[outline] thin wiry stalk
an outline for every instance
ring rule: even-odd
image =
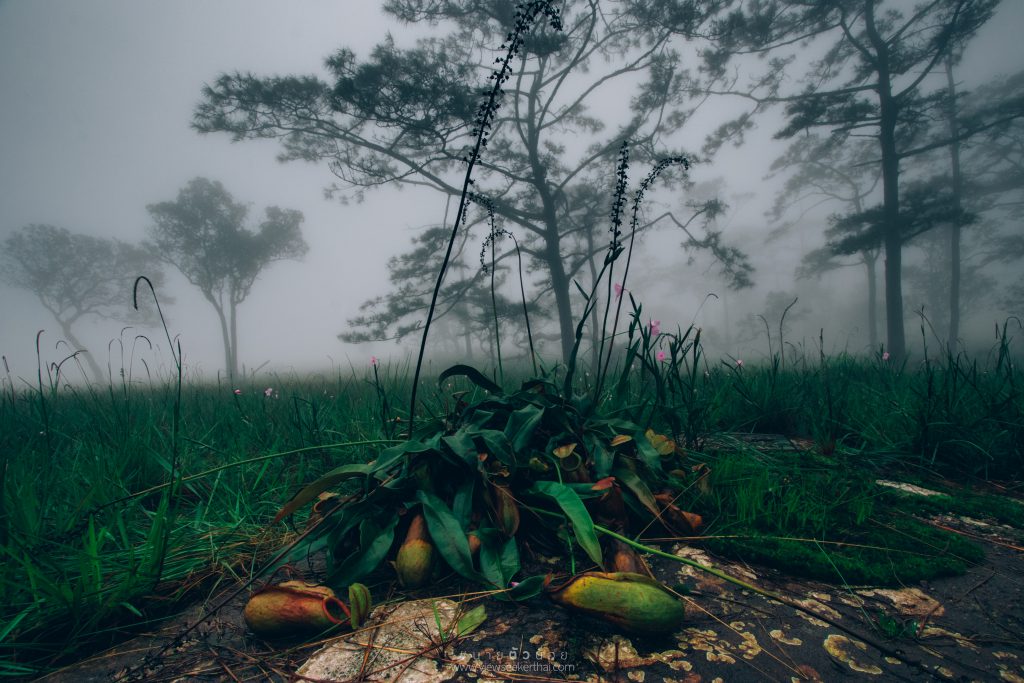
[[[41,337],[45,330],[38,330],[36,337],[37,370],[40,412],[41,420],[43,425],[48,455],[52,460],[54,453],[48,412],[43,389],[42,371],[42,367],[40,345]]]
[[[476,141],[466,160],[467,166],[458,208],[444,258],[435,284],[423,330],[411,391],[409,418],[409,436],[412,437],[415,424],[416,398],[428,334],[442,283],[450,260],[459,227],[463,220],[469,198],[470,188],[473,183],[472,174],[482,149],[486,147],[487,135],[500,104],[503,83],[510,78],[512,71],[512,61],[522,47],[525,35],[540,14],[547,16],[550,26],[555,30],[562,30],[558,9],[548,0],[535,0],[517,8],[514,28],[508,35],[503,46],[507,48],[506,57],[496,60],[501,66],[488,77],[494,82],[485,103],[481,106],[477,116]]]
[[[156,566],[153,573],[153,585],[159,583],[161,577],[176,514],[178,498],[175,483],[179,461],[180,448],[179,439],[181,416],[183,373],[180,340],[172,339],[152,282],[145,276],[138,276],[133,286],[133,307],[138,311],[138,287],[141,282],[145,282],[151,290],[160,320],[165,333],[176,369],[176,391],[172,421],[172,436],[171,441],[172,455],[170,463],[169,481],[170,485],[167,494],[167,515],[163,532],[158,540],[159,545],[155,552],[156,558]]]
[[[537,361],[529,318],[523,276],[523,270],[521,253],[519,245],[517,240],[511,232],[506,233],[513,240],[517,256],[519,280],[524,317],[530,351],[530,354],[534,375],[538,375]]]
[[[489,270],[490,282],[490,289],[494,326],[497,367],[501,384],[504,384],[504,377],[501,350],[499,317],[495,289],[496,262],[495,253],[495,243],[498,238],[503,235],[505,231],[499,231],[496,225],[493,206],[488,200],[485,204],[488,213],[489,231],[480,255],[481,264],[485,272]],[[489,244],[490,250],[490,264],[489,268],[484,260],[484,252]]]
[[[9,517],[6,508],[7,475],[10,456],[7,449],[1,449],[0,454],[0,520],[5,520]],[[16,421],[16,394],[8,363],[6,356],[0,356],[3,362],[6,376],[6,381],[10,386],[10,411],[12,418]],[[0,524],[0,547],[7,546],[8,524]],[[7,394],[5,390],[2,394],[5,401],[7,400]]]
[[[566,373],[563,383],[563,391],[565,396],[571,396],[578,352],[582,340],[583,330],[587,320],[596,306],[595,293],[610,265],[621,253],[621,247],[616,251],[610,251],[589,293],[584,295],[586,304],[576,328],[574,344],[568,361]]]
[[[781,367],[785,367],[784,335],[784,321],[791,308],[798,302],[798,297],[795,297],[793,301],[785,308],[780,318],[779,327],[780,357]]]
[[[374,384],[377,394],[380,407],[380,416],[383,433],[387,438],[391,438],[393,431],[393,424],[389,418],[390,410],[386,393],[381,383],[379,376],[377,360],[375,356],[371,364],[374,377]]]
[[[521,251],[518,241],[514,234],[509,230],[495,227],[494,219],[493,203],[485,196],[475,193],[471,193],[471,200],[486,207],[491,221],[491,230],[481,250],[481,264],[485,267],[483,255],[489,241],[492,245],[492,279],[494,265],[493,242],[496,238],[506,236],[512,239],[517,257],[518,274],[523,312],[534,375],[538,374],[536,355],[528,311],[528,307],[525,289]],[[493,287],[492,290],[492,306],[493,304]]]
[[[622,213],[625,203],[625,194],[627,189],[629,148],[628,141],[624,140],[620,145],[619,160],[616,169],[616,186],[611,214],[611,228],[612,238],[609,245],[608,254],[613,253],[617,250],[621,250],[621,235]],[[609,265],[609,271],[604,314],[601,327],[601,334],[596,363],[595,371],[600,371],[605,345],[608,340],[606,332],[609,312],[612,304],[613,296],[613,274],[614,263]],[[621,302],[621,293],[625,290],[620,289],[619,296]],[[610,347],[607,354],[611,355]]]

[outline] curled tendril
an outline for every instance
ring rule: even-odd
[[[180,373],[181,370],[181,358],[180,343],[176,346],[167,326],[154,286],[150,279],[145,276],[138,276],[135,281],[133,287],[133,305],[135,310],[139,310],[138,295],[139,284],[144,281],[148,286],[152,293],[159,317],[169,344],[172,356]]]

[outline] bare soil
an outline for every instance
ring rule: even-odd
[[[970,536],[985,547],[986,560],[963,575],[895,589],[845,587],[789,577],[778,571],[722,559],[683,544],[666,544],[663,549],[707,564],[801,604],[820,618],[749,592],[693,568],[656,557],[649,559],[655,575],[669,585],[681,582],[693,588],[686,599],[687,621],[682,631],[657,637],[629,637],[600,621],[568,613],[542,597],[522,605],[486,598],[488,617],[480,628],[461,640],[442,642],[432,617],[411,621],[404,606],[417,599],[465,596],[457,582],[435,586],[429,591],[382,600],[386,586],[373,586],[375,599],[383,603],[373,611],[369,628],[316,643],[269,644],[249,634],[240,615],[249,592],[242,593],[213,615],[208,612],[231,588],[183,612],[152,633],[138,635],[109,650],[44,677],[45,681],[215,681],[362,680],[404,681],[561,680],[661,682],[835,680],[863,678],[881,680],[1024,681],[1024,530],[947,515],[929,520]],[[317,568],[307,566],[305,579],[316,579]],[[431,599],[426,612],[442,603]],[[199,624],[182,637],[184,629]]]

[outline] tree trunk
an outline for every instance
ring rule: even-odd
[[[950,226],[950,274],[948,346],[950,351],[956,348],[959,335],[960,312],[961,258],[961,226],[958,220],[954,220]],[[953,58],[951,54],[946,61],[946,70],[949,98],[949,124],[951,143],[950,147],[952,182],[952,197],[955,209],[961,209],[962,181],[960,163],[960,144],[957,138],[959,132],[958,128],[955,84],[953,74]]]
[[[894,361],[901,361],[906,354],[901,275],[902,239],[899,186],[899,162],[895,134],[898,115],[898,104],[893,96],[889,63],[889,47],[877,32],[874,21],[874,0],[865,0],[865,15],[867,32],[876,51],[876,67],[878,75],[879,120],[879,139],[882,167],[883,201],[883,232],[885,293],[887,336],[887,349]]]
[[[541,200],[544,224],[544,261],[549,271],[559,325],[560,338],[563,362],[568,362],[575,343],[575,330],[571,304],[570,283],[563,264],[560,243],[559,223],[554,199],[547,184],[545,171],[538,158],[533,154],[534,183]]]
[[[57,320],[61,326],[63,336],[71,345],[74,351],[83,351],[76,357],[84,359],[94,382],[102,383],[103,379],[103,372],[95,358],[88,350],[75,336],[72,332],[70,321],[66,322],[62,320]],[[87,375],[86,380],[90,379]]]
[[[232,364],[232,355],[230,341],[230,334],[226,317],[223,308],[212,296],[207,296],[208,300],[210,300],[218,316],[221,328],[223,345],[225,357],[225,371],[227,372],[229,382],[233,382],[235,377]]]
[[[575,343],[575,333],[570,294],[570,282],[563,265],[560,244],[559,224],[555,201],[546,177],[546,168],[540,157],[539,149],[540,145],[539,129],[536,124],[537,106],[540,102],[539,92],[543,82],[543,67],[534,77],[527,101],[525,142],[531,166],[531,183],[538,193],[543,217],[544,261],[548,268],[558,317],[563,362],[568,363]]]
[[[575,333],[570,294],[570,283],[563,266],[560,250],[560,244],[557,226],[557,219],[553,224],[549,225],[546,235],[545,259],[550,271],[552,288],[555,299],[558,318],[563,361],[568,362],[575,342]]]
[[[890,355],[897,360],[904,359],[906,352],[902,294],[901,271],[902,243],[900,225],[899,202],[899,160],[895,156],[895,144],[893,140],[889,146],[883,143],[882,163],[883,167],[883,184],[884,248],[885,258],[884,265],[887,344]],[[885,151],[890,145],[892,151]]]
[[[490,365],[496,373],[497,369],[497,362],[495,352],[495,331],[493,327],[486,323],[483,327],[487,348],[486,352],[489,358]]]
[[[868,291],[868,297],[867,306],[870,347],[874,352],[878,347],[877,295],[877,253],[873,253],[869,255],[865,253],[864,262],[867,269]]]
[[[229,347],[230,353],[230,371],[232,377],[238,377],[238,352],[237,329],[237,307],[238,303],[232,297],[230,307],[230,343]]]

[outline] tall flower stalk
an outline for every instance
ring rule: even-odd
[[[470,199],[470,188],[473,183],[472,174],[482,150],[486,147],[489,131],[500,104],[503,92],[501,85],[511,77],[513,60],[523,46],[525,36],[540,16],[546,17],[550,26],[555,30],[562,30],[559,11],[550,0],[534,0],[518,6],[513,29],[508,35],[502,47],[506,48],[505,57],[495,60],[500,66],[488,77],[493,83],[486,100],[478,110],[475,129],[476,141],[466,158],[467,166],[458,208],[444,258],[436,281],[422,334],[412,386],[409,416],[409,436],[412,437],[414,428],[418,385],[429,331],[441,286],[450,260],[456,238]]]
[[[611,238],[608,249],[608,255],[616,255],[610,262],[606,257],[606,264],[609,269],[604,313],[601,328],[602,333],[598,350],[596,365],[596,370],[601,370],[607,338],[603,333],[607,328],[608,317],[613,299],[612,294],[613,287],[614,261],[621,249],[621,237],[622,215],[626,202],[626,195],[628,180],[629,143],[624,139],[620,146],[619,159],[616,169],[616,185],[611,213]],[[618,281],[614,286],[615,290],[615,299],[621,300],[624,284]],[[609,358],[612,350],[608,348]]]
[[[676,164],[689,168],[689,162],[685,157],[675,156],[662,159],[647,176],[633,197],[633,206],[625,268],[620,282],[614,283],[615,297],[618,301],[611,334],[607,333],[606,323],[612,298],[614,264],[627,249],[623,246],[621,224],[628,182],[628,162],[629,158],[628,141],[623,141],[616,171],[616,186],[611,213],[612,224],[611,229],[612,236],[602,267],[593,282],[589,294],[584,294],[586,304],[577,326],[574,345],[568,361],[566,375],[563,381],[563,388],[566,396],[571,395],[577,357],[585,323],[597,305],[596,294],[602,280],[608,274],[607,297],[598,356],[597,379],[594,388],[595,405],[597,403],[610,362],[611,348],[605,356],[604,351],[606,343],[615,336],[622,305],[622,294],[625,290],[636,232],[638,228],[640,206],[646,190],[665,169]],[[644,332],[650,337],[650,332]]]
[[[690,164],[688,159],[682,156],[672,156],[659,161],[642,182],[633,198],[632,216],[630,224],[629,243],[623,274],[619,283],[624,291],[627,282],[636,232],[638,228],[640,207],[645,193],[650,186],[664,170],[671,166],[678,165],[682,166],[685,170],[689,170]],[[603,368],[599,367],[594,396],[598,398],[610,364],[611,351],[605,356]],[[616,311],[609,339],[614,339],[620,317],[623,297],[619,296],[616,306]],[[619,186],[625,182],[625,178],[620,178],[617,185],[616,202],[613,211],[621,211],[621,207],[619,195]],[[618,226],[614,225],[615,235],[619,233]],[[601,338],[603,347],[605,337]]]

